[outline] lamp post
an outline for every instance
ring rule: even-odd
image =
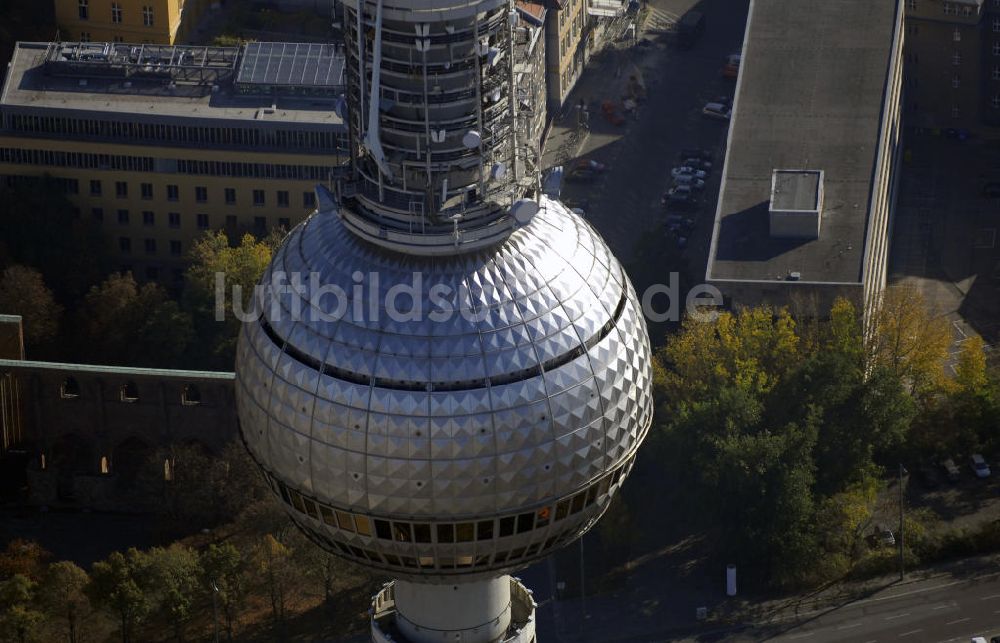
[[[904,504],[903,477],[907,472],[901,462],[898,466],[898,479],[899,511],[898,541],[899,549],[899,577],[900,581],[904,580],[905,573],[904,552]]]
[[[213,643],[219,643],[218,618],[217,597],[219,590],[215,581],[213,579],[212,584],[212,593],[213,615],[213,629],[214,633],[213,638]]]

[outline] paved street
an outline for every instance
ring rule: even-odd
[[[718,95],[732,96],[736,82],[720,77],[726,55],[741,50],[748,0],[652,0],[643,38],[652,44],[599,54],[584,73],[566,104],[573,106],[582,98],[589,105],[591,129],[584,139],[572,138],[577,113],[570,107],[564,117],[556,120],[546,146],[543,167],[560,164],[573,157],[591,158],[609,165],[611,170],[595,182],[584,184],[566,183],[563,193],[564,201],[581,206],[618,256],[627,262],[638,239],[652,230],[661,235],[665,216],[659,198],[671,185],[669,170],[677,163],[679,150],[685,147],[714,149],[716,165],[706,187],[696,226],[686,250],[694,275],[704,275],[721,169],[726,123],[703,118],[700,109]],[[601,116],[600,104],[605,100],[620,101],[627,81],[635,74],[646,86],[647,100],[639,107],[637,116],[616,127]],[[693,50],[681,51],[670,45],[670,38],[663,33],[670,23],[693,6],[706,14],[707,30]],[[664,236],[664,245],[673,243]]]

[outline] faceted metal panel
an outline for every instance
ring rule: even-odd
[[[475,520],[554,506],[623,466],[634,454],[650,425],[652,412],[650,350],[639,303],[621,267],[593,229],[559,203],[545,199],[536,217],[490,251],[443,258],[411,256],[389,252],[355,237],[334,213],[318,213],[290,232],[261,283],[287,284],[299,274],[302,287],[268,291],[259,320],[244,324],[237,353],[237,399],[243,435],[250,453],[277,482],[331,507],[376,518],[434,522]],[[363,548],[394,556],[413,556],[413,544],[371,538]],[[310,528],[322,542],[326,522],[318,517]],[[567,521],[574,538],[590,525]],[[394,319],[390,311],[396,301],[396,311],[415,313]],[[399,295],[401,285],[416,285],[411,294]],[[480,566],[453,573],[481,573]],[[435,298],[435,287],[451,289]],[[493,570],[506,568],[501,562],[487,565]],[[440,558],[440,545],[429,549]]]

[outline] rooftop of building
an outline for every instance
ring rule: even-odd
[[[752,1],[730,131],[707,273],[707,280],[775,281],[797,271],[804,282],[861,283],[866,234],[882,114],[896,26],[897,2],[802,0]],[[769,233],[769,202],[774,170],[792,168],[823,170],[824,199],[821,235],[815,240],[772,238]]]
[[[819,206],[821,178],[821,172],[808,170],[775,170],[773,174],[773,191],[771,197],[771,206],[773,210],[794,211],[816,210]]]
[[[66,43],[17,42],[0,98],[0,105],[83,111],[248,121],[276,121],[330,125],[344,124],[336,109],[337,98],[345,91],[345,58],[342,50],[331,44],[299,43],[250,43],[235,47],[204,47],[114,43]]]

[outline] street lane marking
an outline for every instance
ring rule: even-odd
[[[904,617],[910,615],[910,613],[905,613],[901,614],[884,617],[885,620],[891,620]]]
[[[848,629],[861,626],[864,623],[858,622],[856,623],[848,624],[836,627],[837,630],[841,630]]]
[[[808,637],[814,635],[814,632],[805,632],[801,633],[787,637],[791,639],[796,639]]]
[[[915,629],[917,630],[907,631],[909,632],[900,633],[899,636],[900,638],[908,636],[919,633],[923,631],[923,629]]]
[[[945,623],[945,625],[952,625],[965,622],[971,620],[971,617],[967,617],[959,619],[958,619]]]
[[[932,609],[934,610],[945,609],[949,607],[949,605],[937,605],[939,606],[934,606]]]
[[[989,595],[991,596],[980,597],[981,602],[982,601],[989,600],[1000,598],[1000,594]]]

